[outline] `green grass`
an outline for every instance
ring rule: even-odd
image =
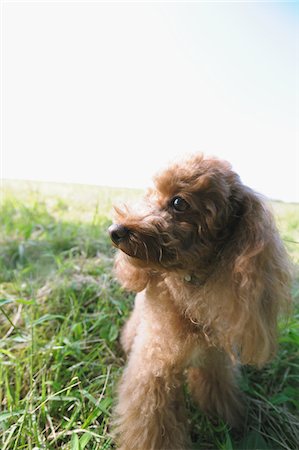
[[[139,197],[139,191],[79,186],[17,182],[5,182],[2,190],[0,221],[1,244],[0,249],[0,326],[1,330],[0,353],[0,449],[109,449],[114,447],[109,426],[117,381],[121,374],[124,362],[118,339],[120,330],[132,306],[133,296],[124,292],[115,281],[112,274],[113,253],[106,231],[111,221],[112,203]],[[196,449],[298,449],[299,435],[298,417],[299,357],[298,351],[299,341],[298,314],[295,307],[293,316],[281,330],[280,350],[275,360],[260,372],[249,367],[243,370],[242,387],[248,398],[247,416],[244,431],[238,435],[221,422],[211,422],[196,409],[188,396],[187,401],[190,412],[192,438]],[[299,264],[299,232],[299,205],[274,203],[274,209],[282,235],[294,261]],[[298,277],[293,286],[294,299],[299,297]]]

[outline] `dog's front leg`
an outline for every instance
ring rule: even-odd
[[[223,351],[213,348],[209,348],[205,356],[199,363],[199,367],[190,367],[188,371],[188,382],[191,394],[200,407],[202,411],[212,416],[217,416],[223,419],[229,424],[234,427],[241,427],[244,411],[243,397],[237,383],[239,374],[238,365],[233,365],[228,355]]]
[[[182,373],[176,369],[169,354],[161,353],[161,348],[157,342],[155,347],[152,340],[149,347],[147,341],[140,346],[134,346],[119,386],[119,400],[116,410],[116,424],[117,444],[121,450],[183,450],[190,448],[185,417],[185,409],[182,388]]]

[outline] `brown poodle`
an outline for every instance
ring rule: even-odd
[[[244,185],[228,163],[214,158],[207,158],[200,154],[175,164],[154,178],[156,188],[148,191],[143,203],[134,210],[127,207],[123,209],[116,208],[117,220],[108,230],[114,245],[119,249],[115,265],[117,277],[126,289],[137,292],[134,310],[123,331],[121,341],[129,359],[119,386],[119,396],[116,412],[117,443],[122,450],[170,450],[190,448],[182,387],[186,378],[192,395],[204,413],[218,415],[234,427],[242,416],[242,403],[237,381],[239,363],[262,366],[275,354],[277,317],[282,306],[289,303],[289,270],[288,259],[270,211],[256,193]]]

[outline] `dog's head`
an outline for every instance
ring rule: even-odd
[[[244,191],[238,176],[232,171],[228,163],[214,159],[205,159],[202,155],[198,155],[182,163],[173,165],[154,178],[156,188],[148,191],[144,199],[144,203],[134,210],[127,207],[123,209],[116,208],[117,216],[116,223],[110,227],[109,232],[114,245],[132,258],[133,264],[160,270],[167,270],[178,269],[188,271],[200,271],[205,266],[213,264],[214,260],[221,249],[231,237],[242,215]]]

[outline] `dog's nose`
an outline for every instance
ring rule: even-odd
[[[118,224],[112,224],[108,229],[109,234],[111,239],[115,244],[119,244],[119,243],[127,238],[129,234],[129,229],[122,225]]]

